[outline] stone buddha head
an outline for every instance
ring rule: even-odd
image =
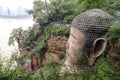
[[[99,9],[93,9],[86,11],[80,14],[74,18],[71,24],[70,33],[70,35],[68,41],[66,45],[66,58],[63,66],[62,67],[61,72],[64,73],[64,72],[69,73],[81,73],[81,71],[86,70],[86,69],[91,70],[92,66],[93,68],[95,64],[99,58],[103,53],[106,47],[107,43],[107,35],[109,26],[114,22],[114,17],[103,11]]]

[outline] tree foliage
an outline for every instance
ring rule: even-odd
[[[11,31],[11,37],[10,35],[8,44],[10,45],[14,45],[14,42],[17,41],[18,41],[18,37],[23,34],[24,34],[24,32],[22,28],[20,27],[17,29],[13,29],[12,33]]]
[[[76,16],[76,13],[77,9],[76,11],[77,5],[76,7],[77,0],[72,1],[74,0],[51,0],[51,2],[47,4],[47,7],[44,6],[46,6],[45,3],[40,0],[36,0],[35,2],[34,0],[34,6],[32,10],[30,11],[29,11],[33,16],[36,21],[41,24],[41,25],[45,23],[46,25],[46,23],[55,22],[67,22],[67,23],[71,22],[74,17]]]
[[[33,16],[35,21],[41,24],[41,25],[45,25],[50,23],[53,22],[59,22],[63,23],[63,22],[67,23],[71,23],[72,19],[77,15],[84,11],[95,8],[101,9],[113,15],[114,15],[115,11],[120,9],[120,0],[52,0],[48,3],[46,3],[41,0],[36,0],[32,3],[34,3],[33,9],[30,11],[28,12],[31,13]]]
[[[120,9],[120,0],[78,0],[80,10],[82,11],[80,12],[87,11],[85,10],[96,8],[101,9],[111,14],[112,15],[114,15],[115,11]]]
[[[110,40],[113,40],[118,44],[115,46],[120,47],[120,20],[117,20],[109,29],[110,37],[109,35]]]
[[[47,15],[44,2],[40,0],[35,0],[33,3],[34,7],[33,5],[33,10],[30,10],[29,13],[32,14],[35,21],[36,22],[41,23],[39,24],[46,23],[47,23],[48,19],[48,15]]]
[[[119,73],[120,75],[120,70],[118,69],[112,69],[114,68],[110,66],[108,62],[108,58],[110,57],[106,57],[106,58],[102,56],[101,60],[99,62],[96,66],[96,70],[95,72],[90,74],[91,73],[86,72],[80,75],[74,75],[76,74],[71,75],[67,75],[67,74],[62,75],[59,73],[61,68],[61,66],[55,66],[54,64],[50,63],[46,65],[42,68],[36,72],[32,72],[26,71],[20,67],[17,67],[13,69],[11,69],[10,70],[10,66],[8,66],[9,68],[6,68],[1,65],[0,66],[0,80],[119,80],[120,78]],[[13,59],[14,59],[14,57],[10,57]],[[0,63],[3,64],[3,62]]]

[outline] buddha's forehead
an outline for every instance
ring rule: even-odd
[[[83,33],[78,29],[74,27],[71,27],[70,34],[72,37],[79,41],[81,38],[81,40],[85,40],[85,34]]]
[[[103,32],[101,33],[106,32],[108,31],[108,27],[113,23],[114,19],[114,17],[103,11],[99,9],[92,9],[90,10],[89,10],[80,14],[73,19],[71,26],[74,27],[78,28],[80,31],[85,32],[89,32],[92,33],[90,32],[98,33]]]

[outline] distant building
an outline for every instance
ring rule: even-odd
[[[17,9],[11,9],[7,7],[4,7],[0,6],[0,18],[31,18],[32,16],[26,12],[30,9],[22,8],[21,6],[17,7],[15,8]]]
[[[0,15],[4,14],[3,13],[3,9],[1,5],[0,7]]]

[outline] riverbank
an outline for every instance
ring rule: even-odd
[[[34,22],[33,22],[32,18],[22,19],[10,19],[0,18],[0,29],[1,27],[0,32],[0,47],[1,51],[0,52],[2,52],[2,54],[0,54],[0,56],[4,56],[9,57],[11,55],[11,51],[14,51],[14,49],[17,49],[17,44],[16,42],[15,46],[10,46],[8,45],[8,41],[11,31],[15,28],[22,27],[23,29],[27,29],[27,28],[32,26]]]

